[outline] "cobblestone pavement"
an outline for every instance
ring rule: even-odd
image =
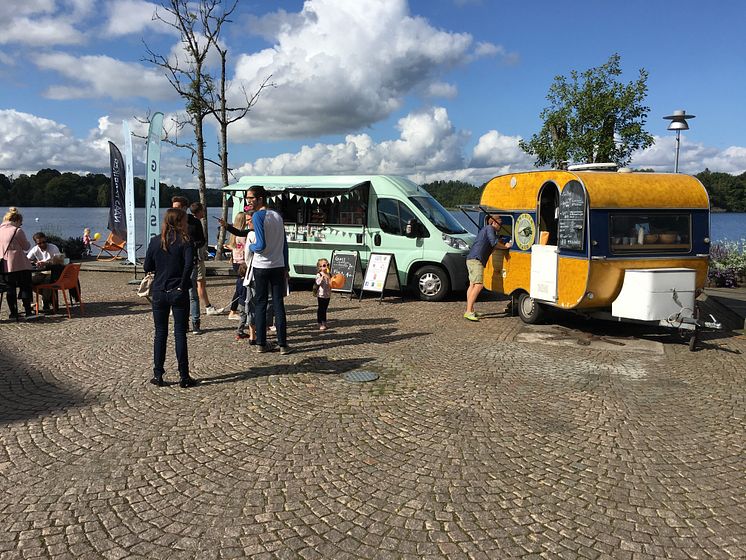
[[[147,302],[136,297],[128,275],[88,272],[82,275],[85,316],[54,316],[32,323],[0,321],[0,558],[201,558],[631,558],[746,558],[745,338],[710,334],[696,353],[671,334],[651,333],[638,348],[629,327],[599,323],[530,327],[500,313],[505,302],[481,300],[477,309],[488,314],[479,324],[463,321],[461,301],[430,304],[369,295],[360,302],[333,295],[328,332],[315,329],[315,301],[307,287],[288,297],[289,339],[296,353],[250,354],[247,342],[233,340],[234,323],[223,316],[204,318],[205,334],[188,338],[192,372],[203,384],[185,391],[177,386],[172,349],[167,362],[169,387],[151,386],[152,321]],[[229,301],[232,281],[210,278],[209,293],[217,307]],[[354,369],[375,371],[380,380],[365,384],[345,382],[339,374]]]

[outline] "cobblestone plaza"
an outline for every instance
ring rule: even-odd
[[[746,558],[746,338],[737,335],[707,334],[695,353],[674,335],[597,322],[530,326],[502,313],[506,302],[487,299],[476,304],[487,316],[475,324],[463,320],[463,302],[425,303],[396,297],[352,299],[333,294],[328,332],[317,331],[315,301],[309,289],[301,288],[287,299],[290,355],[251,353],[247,341],[234,341],[235,322],[224,316],[203,317],[204,335],[189,337],[190,364],[199,387],[179,389],[171,339],[167,361],[167,388],[151,386],[153,325],[149,307],[122,273],[84,272],[81,278],[86,314],[49,316],[34,322],[9,322],[4,305],[0,325],[0,558],[76,559],[287,558],[315,559],[466,558],[600,558],[643,559]],[[229,302],[234,281],[221,277],[207,279],[211,299],[217,306]],[[346,382],[341,375],[353,369],[375,372],[379,379],[369,383]]]

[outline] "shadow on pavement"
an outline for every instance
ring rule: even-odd
[[[209,377],[200,377],[199,380],[202,385],[208,385],[238,381],[272,375],[293,375],[301,373],[340,374],[358,368],[369,362],[373,361],[373,358],[366,358],[331,360],[322,357],[308,357],[297,363],[289,364],[277,364],[255,367],[245,371],[235,372]]]
[[[11,355],[6,348],[1,348],[0,353],[0,399],[0,425],[44,416],[58,410],[82,405],[86,400],[85,395],[76,391],[65,388],[62,382],[49,381],[38,365],[25,363],[23,357]]]

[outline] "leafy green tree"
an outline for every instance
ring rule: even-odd
[[[519,145],[527,153],[536,157],[535,166],[540,167],[550,165],[556,168],[565,168],[569,161],[588,163],[613,162],[623,166],[629,163],[633,151],[653,145],[653,138],[644,128],[649,110],[643,103],[646,97],[648,72],[640,68],[638,79],[627,84],[621,83],[617,78],[622,74],[619,54],[613,54],[605,64],[582,72],[571,71],[569,78],[562,76],[556,76],[547,96],[550,105],[544,109],[540,115],[544,123],[543,128],[528,141],[521,140]]]

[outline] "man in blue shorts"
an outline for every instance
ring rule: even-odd
[[[497,234],[502,224],[501,216],[487,216],[485,225],[479,232],[466,260],[469,280],[469,286],[467,292],[466,310],[463,317],[471,321],[480,321],[474,310],[474,305],[483,287],[483,278],[484,268],[494,248],[509,249],[513,243],[509,241],[504,244],[499,241]]]

